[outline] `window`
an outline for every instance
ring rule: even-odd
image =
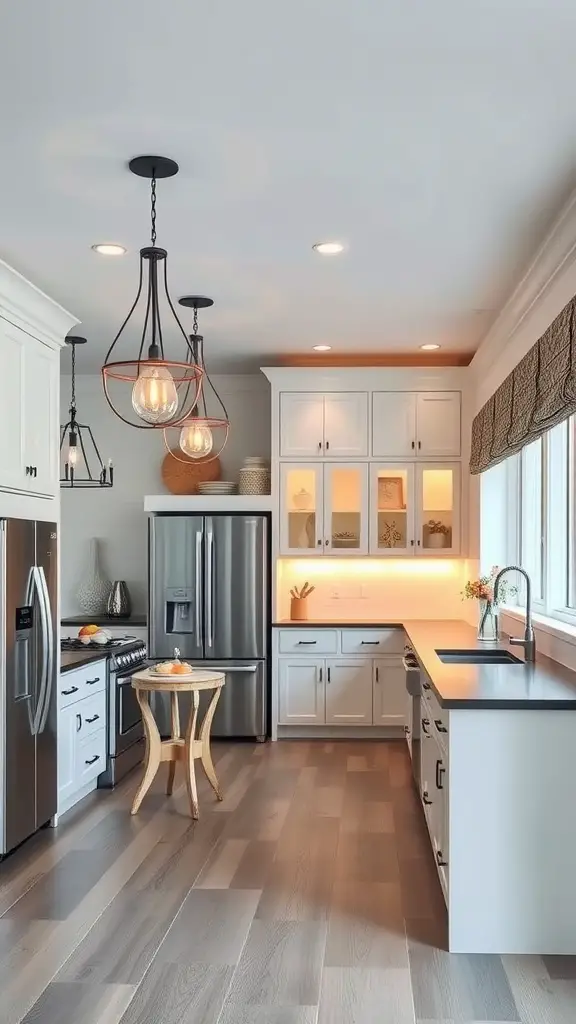
[[[482,475],[482,563],[484,567],[496,563],[522,565],[530,575],[533,588],[533,608],[545,615],[576,624],[576,417],[572,416],[501,465]],[[526,596],[524,583],[518,578],[519,591],[514,603],[525,607]]]

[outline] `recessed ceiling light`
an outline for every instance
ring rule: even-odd
[[[113,243],[99,243],[91,246],[92,250],[102,255],[111,256],[121,256],[125,254],[127,250],[124,246]]]
[[[419,346],[421,350],[427,351],[431,351],[436,350],[441,348],[440,344],[434,343],[426,343],[428,344],[423,344]]]
[[[321,254],[328,255],[335,255],[341,253],[344,249],[344,244],[334,241],[332,242],[322,242],[316,243],[312,246],[313,250]]]
[[[317,345],[313,346],[313,350],[319,352],[323,352],[330,351],[332,347],[333,346],[323,344],[325,345],[320,344],[322,345]]]

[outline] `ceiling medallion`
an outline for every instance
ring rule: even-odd
[[[105,396],[113,412],[127,425],[143,429],[161,429],[179,424],[190,416],[198,401],[202,380],[202,370],[195,362],[193,348],[178,317],[168,290],[167,267],[167,251],[156,246],[156,184],[158,179],[170,177],[178,173],[178,164],[168,158],[156,156],[143,156],[132,159],[129,164],[130,172],[151,180],[151,245],[140,250],[139,282],[136,297],[108,351],[101,371]],[[144,315],[138,350],[129,358],[119,358],[121,347],[130,356],[125,330],[133,328],[137,308],[140,304]],[[174,347],[175,359],[167,355],[169,341]],[[167,305],[167,314],[162,323],[161,304]],[[126,384],[131,385],[131,408],[128,401]],[[147,287],[143,285],[147,275]]]
[[[168,429],[164,429],[164,439],[167,450],[178,461],[200,460],[205,463],[215,460],[221,454],[228,440],[230,423],[226,408],[207,372],[204,359],[204,337],[198,334],[198,309],[213,306],[213,299],[201,296],[185,296],[178,300],[181,306],[193,309],[193,334],[189,337],[194,353],[194,361],[202,370],[202,378],[200,395],[197,405],[189,416],[179,426],[178,448],[172,448],[169,443]],[[216,402],[220,416],[208,415],[206,396],[208,387],[212,393],[211,405]],[[180,451],[187,458],[180,458]]]
[[[60,453],[61,465],[60,488],[91,488],[112,487],[115,478],[111,459],[105,467],[91,429],[89,425],[78,423],[75,388],[76,380],[76,346],[87,344],[85,338],[76,336],[67,336],[66,343],[71,346],[72,356],[71,397],[69,411],[70,420],[61,429]],[[93,475],[89,459],[89,452],[96,465],[96,476]]]

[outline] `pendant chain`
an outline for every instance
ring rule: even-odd
[[[151,181],[151,245],[154,247],[156,243],[156,178],[153,174]]]

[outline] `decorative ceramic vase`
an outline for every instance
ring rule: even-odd
[[[265,459],[260,457],[246,457],[244,464],[239,472],[239,480],[238,493],[248,495],[261,495],[270,494],[270,471],[267,463]]]
[[[447,535],[439,532],[429,532],[427,540],[427,547],[429,548],[440,549],[446,547]]]
[[[312,496],[303,488],[294,494],[292,498],[294,507],[299,510],[306,510],[310,509],[312,498]]]
[[[126,582],[122,580],[118,580],[113,583],[108,597],[107,606],[108,616],[120,618],[129,618],[131,611],[131,603],[130,594]]]
[[[480,613],[477,640],[485,642],[495,642],[498,638],[498,630],[496,609],[493,601],[482,599],[479,602],[479,611]]]
[[[81,611],[89,615],[93,615],[105,613],[111,583],[106,578],[101,568],[99,557],[99,548],[97,539],[93,538],[88,543],[88,551],[84,569],[81,576],[81,580],[76,593],[77,601]]]

